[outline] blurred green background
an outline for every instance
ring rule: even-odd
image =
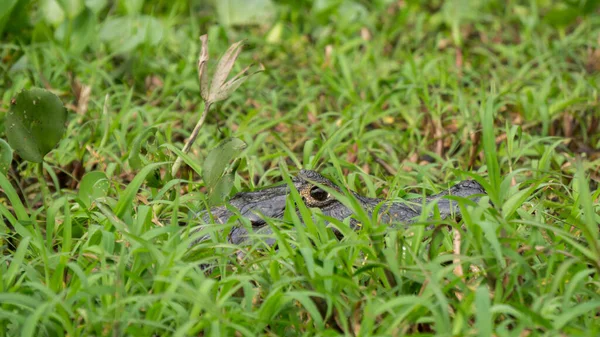
[[[396,168],[417,164],[420,158],[442,162],[463,156],[469,168],[476,163],[473,152],[468,159],[469,145],[478,127],[478,105],[489,91],[500,97],[501,109],[495,119],[497,126],[522,125],[533,135],[575,137],[569,148],[577,152],[592,152],[597,146],[597,73],[599,66],[597,1],[388,1],[319,0],[315,1],[201,1],[5,0],[0,8],[2,106],[5,113],[11,97],[22,88],[37,86],[53,90],[76,112],[71,127],[91,125],[78,130],[80,141],[61,145],[73,149],[55,154],[62,167],[85,156],[81,145],[94,138],[106,93],[110,95],[109,107],[115,112],[110,130],[116,140],[110,151],[123,158],[135,137],[144,126],[159,125],[171,142],[185,139],[201,110],[195,64],[199,48],[198,36],[208,32],[212,63],[234,41],[245,39],[247,46],[237,64],[262,63],[267,71],[254,77],[211,114],[198,144],[202,151],[233,134],[250,144],[249,152],[265,163],[282,150],[278,145],[280,141],[296,166],[316,166],[322,158],[310,158],[313,148],[328,140],[341,143],[334,147],[334,155],[352,150],[351,161],[365,165],[373,162],[373,152]],[[261,176],[273,166],[254,164],[250,175]],[[89,91],[81,103],[81,91]],[[336,134],[340,140],[330,140]]]

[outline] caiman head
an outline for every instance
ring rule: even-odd
[[[285,210],[287,197],[289,193],[289,186],[284,185],[267,188],[259,191],[238,193],[228,202],[230,206],[236,209],[240,216],[248,220],[254,230],[266,234],[271,232],[264,219],[269,218],[282,218]],[[297,176],[292,179],[293,186],[299,193],[305,205],[310,208],[319,208],[324,215],[341,220],[345,219],[353,215],[353,211],[338,200],[328,191],[336,191],[343,194],[340,188],[331,181],[313,170],[301,170]],[[387,224],[410,224],[422,213],[423,199],[413,199],[409,202],[393,202],[380,199],[363,197],[351,191],[350,192],[370,217],[376,211],[378,221]],[[460,215],[457,202],[442,198],[447,195],[469,198],[486,193],[476,181],[468,180],[456,184],[448,190],[425,199],[425,203],[436,202],[440,216],[444,218],[453,214]],[[201,216],[205,223],[226,223],[236,214],[223,205],[211,209]],[[240,223],[232,228],[229,237],[229,241],[234,244],[238,244],[246,240],[248,235],[246,227]],[[351,224],[356,227],[357,222],[352,219]],[[272,240],[266,240],[270,245]]]
[[[214,207],[202,215],[203,222],[225,224],[233,217],[238,215],[230,210],[232,206],[236,209],[239,216],[247,219],[255,230],[266,227],[265,218],[274,218],[279,219],[283,217],[290,188],[288,185],[282,185],[251,192],[239,192],[228,201],[230,207],[222,206]],[[302,197],[305,204],[308,208],[334,209],[336,204],[342,205],[326,191],[316,184],[339,190],[335,184],[315,171],[301,170],[299,174],[292,178],[292,184]],[[229,236],[229,241],[235,244],[242,242],[247,235],[247,230],[241,223],[233,227]],[[351,214],[350,212],[344,218]],[[269,232],[268,228],[264,228]]]

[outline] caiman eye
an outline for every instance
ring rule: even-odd
[[[314,187],[312,187],[310,191],[310,196],[317,201],[325,201],[329,197],[329,193],[320,188],[316,186]]]

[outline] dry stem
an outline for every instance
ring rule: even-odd
[[[203,113],[200,119],[193,130],[191,135],[189,139],[185,145],[182,151],[185,154],[187,154],[198,136],[199,132],[203,125],[207,115],[212,103],[206,101]],[[179,156],[173,165],[171,174],[174,178],[182,163],[183,159],[182,156]]]

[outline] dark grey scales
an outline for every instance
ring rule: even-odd
[[[253,230],[265,234],[270,234],[271,230],[263,219],[265,217],[282,219],[286,204],[286,200],[289,190],[288,185],[283,185],[252,192],[243,192],[236,194],[228,203],[237,209],[240,215],[249,220],[252,225]],[[307,170],[301,170],[297,176],[291,180],[308,208],[319,208],[323,214],[336,219],[343,220],[353,215],[353,211],[337,200],[329,193],[315,184],[319,184],[340,191],[339,187],[332,182],[315,171]],[[392,225],[401,224],[407,225],[413,223],[421,213],[423,202],[422,198],[412,199],[408,202],[393,202],[382,199],[361,196],[354,192],[351,192],[370,217],[379,205],[377,217],[379,222]],[[471,180],[466,180],[458,183],[447,190],[438,194],[426,197],[426,203],[436,202],[442,219],[452,215],[460,216],[460,212],[457,202],[442,197],[449,195],[467,198],[477,201],[486,192],[478,182]],[[202,220],[206,223],[226,223],[234,214],[224,206],[218,206],[211,209],[202,215]],[[232,228],[228,238],[229,242],[236,244],[244,243],[248,236],[247,230],[241,223]],[[351,223],[357,229],[357,223],[354,219]],[[204,241],[203,237],[194,242]],[[274,240],[266,240],[270,245]]]

